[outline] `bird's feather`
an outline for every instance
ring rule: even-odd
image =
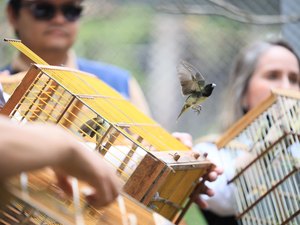
[[[180,113],[177,118],[177,121],[181,115],[189,108],[189,106],[185,104],[182,108]]]
[[[216,85],[213,83],[205,85],[205,80],[204,78],[198,70],[190,64],[184,61],[181,61],[177,68],[178,77],[181,85],[182,94],[188,96],[185,102],[177,119],[178,120],[181,115],[190,108],[194,109],[198,114],[199,114],[201,110],[201,106],[200,103],[202,103],[206,98],[210,96],[213,90]]]
[[[185,61],[181,61],[179,65],[177,67],[177,71],[181,86],[183,95],[187,95],[191,94],[195,92],[200,92],[204,86],[205,84],[205,80],[204,78],[198,70],[190,64]]]
[[[104,119],[98,116],[95,118],[93,118],[89,120],[80,126],[79,133],[81,133],[84,138],[87,135],[92,138],[97,134],[97,135],[102,132],[99,132],[104,129],[104,123],[105,123]]]

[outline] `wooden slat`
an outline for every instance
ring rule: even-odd
[[[22,85],[20,85],[15,89],[14,94],[13,94],[0,112],[0,114],[4,115],[9,116],[11,112],[12,112],[14,108],[20,101],[24,94],[29,88],[36,78],[38,76],[39,72],[38,68],[34,65],[33,64],[25,77],[24,77],[22,81]]]
[[[291,98],[300,99],[300,92],[298,91],[291,90],[287,89],[273,89],[272,92],[273,94],[278,95],[285,96]]]
[[[243,130],[258,116],[264,111],[272,105],[276,100],[276,96],[275,94],[271,94],[271,96],[264,101],[259,105],[251,110],[244,116],[228,129],[220,138],[216,143],[216,144],[219,149],[223,147]]]
[[[74,205],[72,198],[58,194],[62,191],[52,183],[55,179],[54,174],[47,170],[43,170],[28,174],[28,183],[29,183],[27,191],[25,195],[20,187],[19,178],[15,177],[8,181],[7,187],[10,192],[18,202],[16,208],[8,204],[5,208],[9,210],[0,211],[0,224],[19,224],[20,221],[26,221],[26,224],[32,225],[35,224],[42,224],[41,221],[43,221],[47,224],[56,224],[55,221],[62,224],[79,224],[75,216]],[[124,219],[129,220],[128,215],[135,217],[136,224],[147,225],[155,225],[160,224],[171,225],[171,222],[147,208],[126,194],[125,193],[121,193],[118,200],[115,201],[109,205],[100,209],[97,209],[91,206],[86,203],[83,195],[80,195],[80,204],[83,208],[81,209],[83,222],[88,225],[101,224],[106,225],[125,224]],[[87,187],[84,183],[79,182],[79,189]],[[28,217],[30,212],[34,212],[33,217]],[[25,213],[20,212],[26,207]],[[160,223],[155,220],[157,216]],[[15,204],[17,201],[11,201]],[[0,196],[0,203],[2,199]]]
[[[164,172],[169,173],[170,169],[162,162],[147,154],[143,159],[124,186],[123,190],[128,194],[136,199],[140,201],[142,200],[144,196],[146,196],[148,191],[151,190],[152,192],[157,190],[158,189],[156,181],[157,182],[160,178],[161,180],[161,176]]]
[[[216,143],[217,147],[220,148],[224,147],[225,145],[237,135],[251,123],[256,118],[264,111],[268,108],[277,100],[278,96],[278,95],[293,98],[300,99],[300,92],[298,91],[289,90],[277,89],[273,89],[271,92],[271,96],[270,96],[264,101],[259,105],[251,110],[244,116],[228,129],[219,139]]]

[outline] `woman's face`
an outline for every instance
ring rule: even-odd
[[[294,54],[285,48],[280,46],[273,46],[260,56],[260,58],[257,63],[257,66],[249,82],[245,97],[243,100],[243,106],[250,110],[254,107],[259,104],[269,96],[271,92],[271,89],[279,88],[284,89],[299,90],[300,76],[299,66],[297,59]]]

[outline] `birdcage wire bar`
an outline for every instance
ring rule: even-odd
[[[298,92],[275,90],[270,98],[252,111],[234,125],[221,139],[218,146],[221,150],[225,150],[231,153],[233,157],[240,160],[244,160],[244,164],[236,169],[234,177],[230,178],[228,182],[235,184],[235,190],[237,217],[241,225],[260,224],[269,225],[288,224],[292,225],[296,224],[300,224],[300,96]],[[239,145],[234,145],[234,143],[239,143]]]

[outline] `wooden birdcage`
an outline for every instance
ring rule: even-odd
[[[94,76],[83,72],[63,67],[56,67],[48,65],[27,49],[19,41],[11,40],[12,44],[35,61],[42,64],[33,64],[0,113],[20,122],[28,122],[35,121],[56,123],[64,128],[92,149],[100,153],[108,162],[112,164],[124,182],[124,191],[134,198],[153,209],[168,219],[178,223],[191,203],[190,195],[197,189],[201,189],[200,178],[207,174],[212,165],[205,157],[194,154],[184,145],[170,134],[152,119],[145,115],[125,99],[121,95]]]
[[[0,191],[0,224],[18,224],[39,225],[43,224],[84,225],[132,225],[136,224],[147,225],[157,225],[161,224],[168,225],[174,224],[160,215],[154,212],[126,194],[121,193],[115,201],[109,205],[100,209],[95,208],[86,202],[84,191],[86,188],[85,184],[79,182],[74,178],[72,179],[73,197],[65,195],[60,188],[56,185],[55,177],[52,170],[46,169],[28,173],[23,173],[8,180],[4,189]]]
[[[237,209],[237,217],[243,225],[258,224],[271,225],[288,224],[293,225],[300,224],[300,115],[300,93],[287,90],[273,90],[271,96],[261,104],[249,112],[226,132],[217,143],[219,149],[230,152],[237,163],[234,177],[228,183],[234,183]]]

